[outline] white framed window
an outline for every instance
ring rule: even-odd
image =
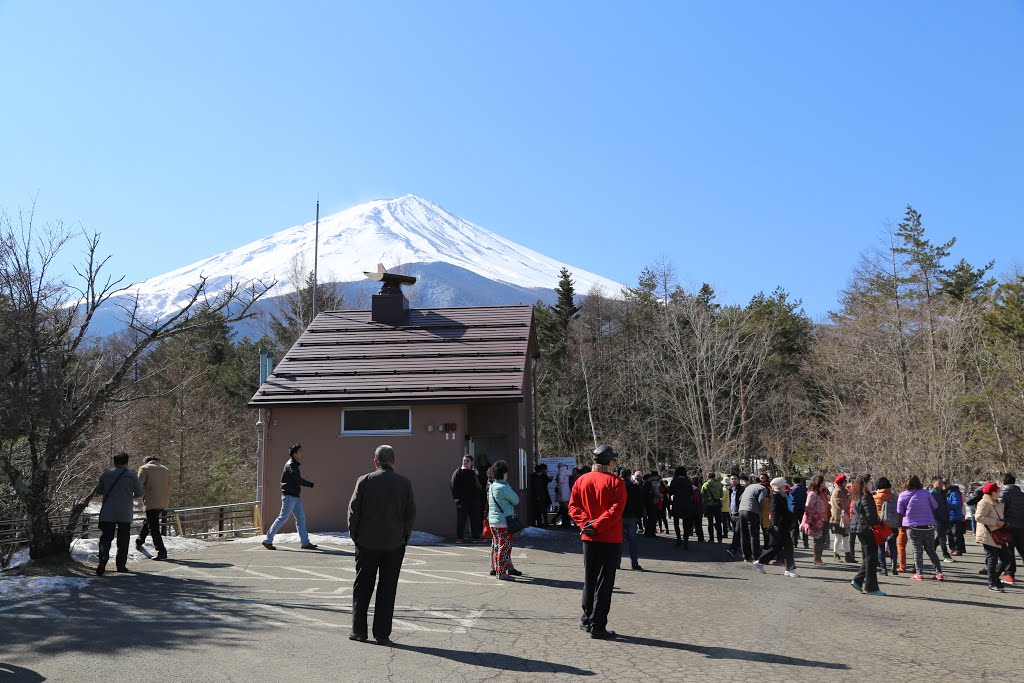
[[[346,436],[397,435],[407,435],[412,433],[411,420],[411,407],[382,407],[380,408],[346,408],[342,410],[341,421],[341,435]]]

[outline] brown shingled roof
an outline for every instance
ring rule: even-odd
[[[369,311],[330,311],[319,314],[248,403],[249,407],[307,404],[459,402],[491,400],[521,400],[524,396],[524,377],[533,324],[531,305],[463,308],[411,309],[406,324],[397,326],[373,322]]]

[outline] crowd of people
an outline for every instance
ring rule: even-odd
[[[811,565],[825,565],[824,550],[831,545],[833,562],[856,563],[856,549],[860,549],[860,566],[850,584],[865,595],[884,596],[878,577],[908,573],[907,545],[913,549],[910,579],[944,581],[943,564],[965,554],[968,524],[985,554],[985,573],[990,591],[1003,592],[1003,584],[1014,584],[1017,565],[1014,549],[1024,561],[1024,495],[1012,473],[1003,474],[1001,483],[973,483],[967,495],[947,479],[935,477],[927,489],[917,475],[908,476],[898,492],[887,477],[835,475],[829,487],[823,475],[770,478],[768,472],[690,478],[685,467],[677,467],[671,479],[618,466],[619,456],[609,444],[594,449],[592,465],[571,470],[563,462],[552,477],[538,464],[529,483],[531,524],[548,525],[546,510],[557,505],[557,523],[573,527],[582,540],[584,573],[581,627],[597,640],[617,637],[607,626],[613,585],[625,546],[633,570],[642,572],[637,537],[674,533],[676,546],[688,551],[691,537],[707,542],[722,544],[731,536],[726,555],[749,563],[762,575],[772,563],[783,565],[785,577],[799,578],[795,557],[797,544],[813,549]],[[374,470],[357,480],[348,508],[349,534],[356,548],[352,640],[365,641],[369,637],[367,615],[371,597],[376,592],[372,637],[380,644],[389,644],[397,582],[416,514],[411,482],[395,472],[395,449],[383,444],[374,453]],[[516,512],[521,498],[508,481],[509,465],[501,459],[490,465],[483,457],[477,468],[468,454],[451,477],[451,494],[456,507],[456,543],[491,541],[490,574],[503,582],[524,576],[512,563],[512,539],[524,527]],[[159,559],[167,558],[159,530],[160,513],[169,505],[170,476],[157,457],[149,456],[138,474],[127,468],[128,454],[119,453],[94,488],[102,497],[99,575],[103,575],[113,539],[117,538],[116,570],[125,572],[133,497],[145,496],[148,520],[136,542],[141,548],[147,534],[152,532]],[[289,517],[294,517],[303,549],[316,550],[307,535],[300,488],[315,485],[301,476],[302,448],[294,443],[282,473],[282,506],[262,545],[274,551],[273,536]],[[554,481],[554,501],[547,486]]]

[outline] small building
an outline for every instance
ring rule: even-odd
[[[357,477],[372,470],[375,447],[386,442],[396,449],[398,471],[412,480],[417,506],[416,529],[444,536],[454,534],[455,511],[450,492],[450,479],[465,453],[494,462],[501,458],[510,465],[509,483],[519,491],[525,490],[537,453],[535,377],[537,346],[531,306],[410,309],[399,285],[414,279],[387,275],[381,293],[373,296],[372,310],[320,312],[247,404],[259,410],[263,433],[258,475],[258,496],[265,530],[279,512],[280,490],[278,480],[292,442],[303,444],[303,476],[317,485],[302,492],[309,531],[347,531],[347,506]]]

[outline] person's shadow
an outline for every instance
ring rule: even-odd
[[[725,647],[700,645],[675,642],[637,636],[620,635],[616,638],[616,642],[678,650],[692,652],[703,655],[710,659],[728,659],[741,660],[762,663],[821,668],[839,670],[849,670],[849,665],[839,663],[787,656],[773,653],[769,653]]]
[[[431,647],[394,642],[391,647],[432,656],[447,660],[504,671],[547,673],[560,673],[578,676],[595,676],[595,672],[565,664],[493,652],[479,652]]]
[[[0,680],[4,683],[35,683],[47,680],[44,676],[25,668],[11,664],[0,662]]]

